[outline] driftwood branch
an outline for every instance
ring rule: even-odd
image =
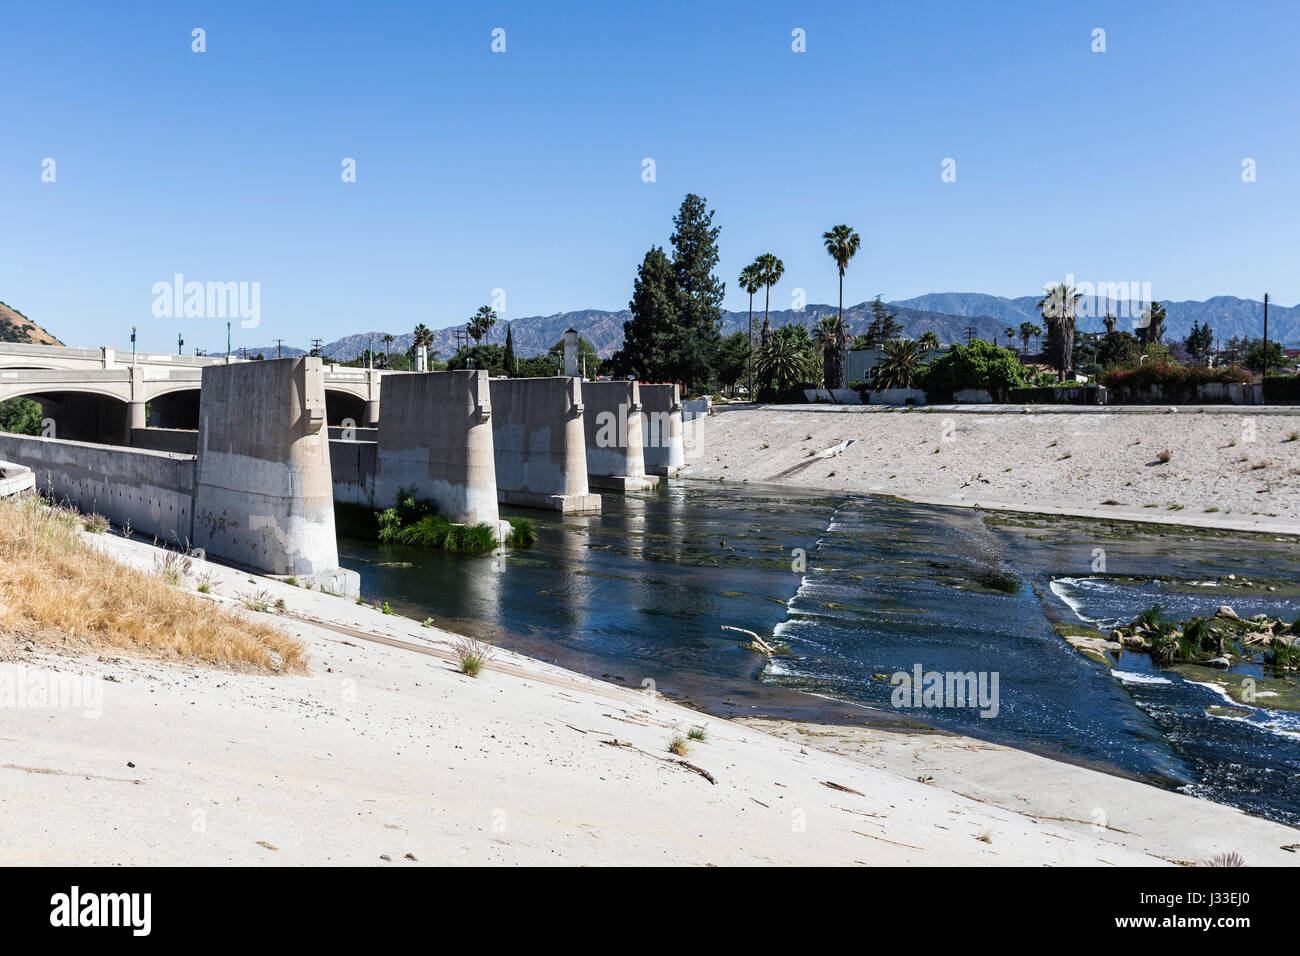
[[[754,632],[746,629],[727,625],[721,625],[721,629],[742,633],[748,635],[756,646],[766,655],[770,657],[774,654],[774,649]]]

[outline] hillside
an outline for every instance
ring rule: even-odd
[[[0,342],[7,342],[49,345],[60,345],[64,344],[44,329],[13,308],[0,301]]]

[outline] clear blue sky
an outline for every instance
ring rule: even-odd
[[[125,344],[132,324],[144,349],[172,348],[179,328],[190,347],[224,348],[223,320],[154,318],[152,285],[182,272],[188,280],[261,282],[261,327],[235,331],[235,347],[283,338],[296,346],[354,331],[457,324],[503,287],[507,319],[579,308],[625,308],[637,264],[650,244],[667,243],[671,217],[685,192],[702,193],[716,210],[728,308],[746,307],[734,277],[756,253],[775,251],[788,270],[772,301],[785,308],[797,286],[814,302],[834,302],[837,278],[819,235],[836,222],[855,225],[864,243],[847,276],[846,302],[955,290],[1025,296],[1070,272],[1087,281],[1150,281],[1157,300],[1270,293],[1282,305],[1300,300],[1300,72],[1296,66],[1297,3],[709,3],[662,4],[196,3],[7,3],[0,26],[0,297],[73,344]],[[191,53],[192,28],[206,29],[207,53]],[[358,182],[342,183],[340,162],[355,157]],[[1093,28],[1105,28],[1107,53],[1091,52]],[[956,159],[957,182],[941,183],[941,162]],[[806,30],[807,53],[791,52],[793,28]],[[490,51],[494,27],[506,29],[506,53]],[[1243,158],[1257,161],[1257,182],[1241,182]],[[56,160],[56,183],[40,181],[44,158]],[[642,182],[644,157],[656,160],[657,182]]]

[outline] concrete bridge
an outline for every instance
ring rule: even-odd
[[[318,357],[213,365],[202,369],[198,427],[193,454],[76,441],[61,437],[0,434],[0,458],[32,470],[36,487],[89,513],[95,513],[183,550],[198,549],[207,555],[260,571],[298,578],[338,593],[357,594],[360,578],[338,565],[325,408],[324,374]],[[103,369],[96,372],[48,372],[44,375],[116,376],[121,370]],[[149,383],[139,367],[125,371]]]
[[[149,426],[188,429],[198,428],[198,396],[204,368],[247,363],[230,357],[179,356],[151,353],[121,356],[111,347],[91,349],[0,342],[0,401],[16,397],[29,397],[38,402],[52,434],[74,440],[133,444],[133,431]],[[323,365],[327,419],[333,424],[349,421],[362,427],[378,423],[381,378],[405,373]],[[152,406],[152,416],[146,415],[146,408]]]
[[[399,489],[412,486],[450,521],[501,525],[499,503],[580,513],[601,510],[596,487],[623,492],[652,489],[661,475],[672,475],[682,462],[682,402],[676,385],[639,386],[636,381],[584,382],[579,376],[491,380],[485,371],[401,373],[324,367],[319,357],[247,361],[137,354],[135,363],[122,365],[110,349],[73,349],[26,345],[0,347],[0,383],[0,400],[30,395],[54,421],[41,437],[0,434],[6,486],[34,483],[41,490],[149,536],[259,570],[315,581],[335,592],[356,593],[356,574],[338,568],[333,511],[337,502],[379,510],[393,505]],[[386,378],[382,417],[379,385]]]

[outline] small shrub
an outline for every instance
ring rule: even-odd
[[[1163,632],[1167,626],[1167,622],[1163,608],[1158,604],[1154,604],[1140,613],[1134,621],[1133,626],[1156,632]]]
[[[253,594],[241,596],[242,603],[249,609],[258,612],[265,613],[269,611],[272,601],[270,594],[266,590],[261,590]]]
[[[189,556],[170,551],[155,559],[154,571],[172,584],[179,586],[192,570],[192,560]]]
[[[1156,460],[1162,464],[1166,464],[1171,460],[1172,456],[1171,452],[1167,450],[1159,452],[1156,456]]]
[[[1300,668],[1300,650],[1294,646],[1276,639],[1264,657],[1265,663],[1272,668],[1280,670],[1291,670]]]
[[[462,637],[453,644],[453,650],[456,656],[459,672],[471,677],[477,677],[486,663],[492,659],[494,648],[490,645],[469,637]]]
[[[689,739],[702,742],[706,740],[707,734],[705,727],[701,725],[696,725],[691,728],[688,733]]]
[[[531,519],[519,517],[506,517],[511,527],[511,531],[506,540],[506,545],[521,547],[533,545],[537,539],[536,527]]]
[[[93,513],[84,519],[83,526],[84,530],[90,533],[97,534],[105,533],[109,527],[109,523],[107,519],[100,515]]]
[[[669,743],[667,748],[668,752],[680,757],[685,757],[688,753],[688,739],[680,734],[674,734]]]

